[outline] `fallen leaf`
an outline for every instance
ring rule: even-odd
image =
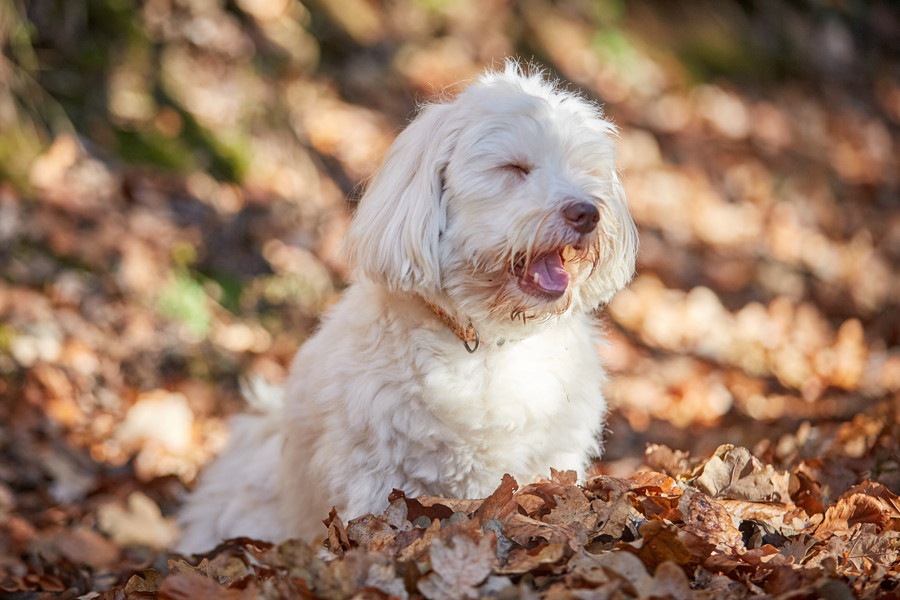
[[[615,551],[589,557],[592,567],[603,569],[607,574],[617,578],[627,584],[633,596],[650,586],[651,577],[641,560],[630,552]]]
[[[82,527],[61,530],[55,537],[53,543],[60,553],[74,564],[84,564],[96,569],[109,568],[119,560],[119,548],[101,535],[89,529]]]
[[[743,542],[742,535],[734,522],[734,518],[724,506],[700,492],[686,492],[679,503],[679,509],[683,516],[684,525],[682,530],[694,534],[721,549],[731,551],[739,551],[743,549]]]
[[[584,492],[580,487],[573,485],[568,485],[563,490],[561,495],[555,496],[556,506],[542,519],[546,524],[569,525],[576,523],[586,530],[593,530],[598,522],[599,516],[593,512],[590,500],[586,497]]]
[[[626,530],[637,532],[638,524],[646,520],[646,516],[641,514],[635,507],[631,495],[625,494],[610,502],[605,502],[598,500],[592,501],[592,508],[597,515],[598,521],[597,535],[605,535],[617,540],[622,538]]]
[[[506,563],[498,569],[499,573],[510,575],[544,571],[549,567],[560,564],[570,552],[566,545],[559,543],[540,543],[530,548],[515,548],[509,552]]]
[[[839,499],[837,503],[826,510],[824,519],[812,535],[821,540],[833,535],[846,536],[850,534],[854,525],[861,523],[871,523],[875,525],[878,531],[884,530],[891,521],[891,515],[882,500],[865,494],[851,493]]]
[[[341,520],[338,515],[336,508],[332,508],[328,516],[323,522],[327,529],[327,533],[325,541],[325,547],[327,548],[338,557],[343,556],[346,550],[350,549],[350,541],[346,530]]]
[[[788,560],[794,564],[799,565],[806,559],[811,549],[818,543],[816,539],[805,535],[790,539],[778,549]]]
[[[644,588],[639,590],[643,598],[670,598],[674,600],[688,600],[696,597],[696,593],[692,588],[691,583],[684,570],[677,563],[666,561],[658,565],[651,580]]]
[[[243,591],[225,588],[211,579],[195,573],[182,573],[167,577],[159,589],[158,596],[159,600],[234,600],[254,598],[252,586]]]
[[[516,511],[517,504],[513,500],[513,494],[518,488],[518,484],[514,478],[508,474],[504,474],[500,484],[496,490],[487,498],[476,511],[475,516],[481,524],[494,519],[504,520],[510,514]]]
[[[660,471],[670,476],[675,478],[688,475],[693,471],[696,461],[691,461],[689,453],[681,451],[674,450],[664,445],[656,444],[649,444],[645,450],[644,459],[645,464],[652,469]]]
[[[495,538],[491,535],[486,535],[476,542],[463,534],[446,541],[437,538],[431,546],[430,557],[432,572],[418,581],[418,588],[428,600],[446,600],[476,598],[480,595],[476,587],[487,578],[496,562],[494,551]]]
[[[777,501],[786,500],[790,497],[789,490],[790,475],[785,472],[778,472],[770,465],[764,465],[745,448],[723,445],[715,451],[713,456],[699,467],[693,483],[696,487],[714,497],[752,501]]]
[[[882,534],[861,530],[851,537],[847,544],[845,559],[858,573],[870,573],[876,565],[889,569],[897,566],[900,555],[900,533],[891,531],[886,534]]]
[[[146,546],[156,549],[163,549],[171,545],[179,536],[179,529],[172,518],[163,517],[159,506],[150,498],[140,491],[129,494],[124,508],[117,503],[104,504],[97,511],[99,528],[121,546]]]
[[[667,562],[682,565],[689,564],[693,558],[692,554],[679,539],[679,529],[673,525],[667,525],[658,520],[652,520],[641,526],[639,531],[641,536],[640,540],[634,543],[637,547],[636,554],[649,572],[654,572],[659,565]],[[626,546],[629,550],[632,546]]]
[[[631,486],[631,491],[637,494],[661,494],[677,496],[681,495],[682,491],[675,479],[667,475],[661,473],[650,471],[640,471],[628,477],[626,480]]]
[[[140,598],[143,595],[154,595],[158,593],[159,589],[164,581],[164,577],[156,569],[148,569],[139,574],[132,575],[125,584],[124,589],[126,596],[132,595],[136,598]]]

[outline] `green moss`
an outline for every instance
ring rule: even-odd
[[[182,323],[195,335],[202,339],[208,335],[211,329],[212,315],[208,304],[209,300],[201,282],[200,284],[185,267],[177,267],[163,289],[157,303],[160,313],[169,318]]]
[[[116,142],[116,154],[128,163],[147,164],[181,172],[189,172],[195,163],[194,155],[191,150],[181,139],[167,137],[153,130],[139,131],[131,131],[115,130]]]

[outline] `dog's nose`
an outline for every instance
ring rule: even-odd
[[[585,234],[592,232],[596,227],[599,221],[599,212],[594,203],[579,201],[567,205],[562,211],[564,217],[570,226],[576,231],[580,233]]]

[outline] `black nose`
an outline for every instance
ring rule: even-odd
[[[578,201],[567,205],[562,211],[564,217],[570,226],[576,231],[583,234],[591,233],[597,227],[599,220],[599,211],[593,203]]]

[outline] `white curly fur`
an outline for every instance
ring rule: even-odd
[[[428,105],[398,137],[360,203],[346,241],[355,267],[354,283],[323,319],[320,330],[297,352],[282,401],[273,402],[260,414],[241,416],[234,424],[230,445],[204,474],[181,514],[181,551],[204,551],[227,537],[248,536],[276,541],[292,537],[314,538],[326,532],[321,522],[333,505],[345,519],[382,510],[393,487],[412,495],[430,494],[472,498],[488,496],[506,472],[523,482],[549,474],[549,468],[583,470],[598,455],[606,408],[601,389],[605,376],[596,351],[601,336],[591,315],[632,278],[638,242],[614,163],[614,126],[602,117],[597,106],[510,61],[503,70],[487,73],[450,102]],[[426,300],[479,333],[479,349],[470,354],[457,336],[426,304]],[[596,230],[580,233],[562,211],[574,203],[591,203],[600,214]],[[528,286],[535,272],[553,265],[564,248],[566,276],[557,275],[552,295]]]

